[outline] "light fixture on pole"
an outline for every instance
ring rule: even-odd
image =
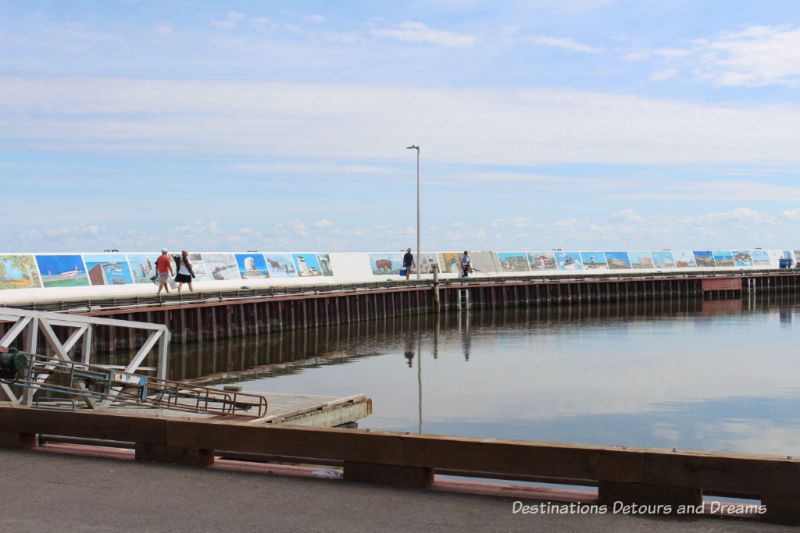
[[[412,145],[405,148],[408,149],[415,149],[417,153],[417,244],[416,267],[416,275],[418,282],[420,278],[420,267],[421,263],[420,246],[420,148],[416,145]]]

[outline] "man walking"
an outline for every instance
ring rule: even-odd
[[[409,280],[410,273],[412,268],[416,266],[415,260],[410,247],[409,247],[406,252],[403,259],[403,267],[406,273],[406,280]]]
[[[168,255],[168,250],[164,248],[161,255],[156,261],[156,270],[160,280],[159,288],[157,294],[161,293],[162,288],[166,290],[166,293],[169,293],[168,282],[170,277],[174,274],[172,264]]]

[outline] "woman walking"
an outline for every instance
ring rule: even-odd
[[[183,250],[179,259],[176,257],[178,272],[174,280],[178,283],[178,293],[180,293],[183,283],[188,283],[190,292],[193,292],[192,280],[195,276],[186,250]]]

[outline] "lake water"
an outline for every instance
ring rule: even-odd
[[[373,399],[373,414],[358,424],[363,428],[542,441],[800,455],[800,357],[796,351],[800,313],[800,297],[787,295],[747,300],[705,301],[697,299],[663,300],[612,304],[530,307],[407,317],[301,331],[171,346],[172,378],[203,377],[207,383],[241,383],[245,392],[281,392],[346,396],[362,392]]]

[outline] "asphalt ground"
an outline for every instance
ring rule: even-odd
[[[682,517],[634,516],[627,514],[516,514],[513,507],[523,505],[518,498],[412,489],[320,478],[330,471],[284,467],[286,476],[267,473],[282,470],[251,463],[221,462],[211,468],[132,462],[130,452],[95,452],[86,448],[58,447],[33,451],[0,449],[0,531],[18,533],[52,531],[97,532],[205,532],[320,531],[352,532],[399,531],[540,531],[611,532],[626,531],[677,532],[681,531],[746,532],[798,531],[794,528],[748,520],[702,516]],[[538,502],[524,501],[531,506]]]

